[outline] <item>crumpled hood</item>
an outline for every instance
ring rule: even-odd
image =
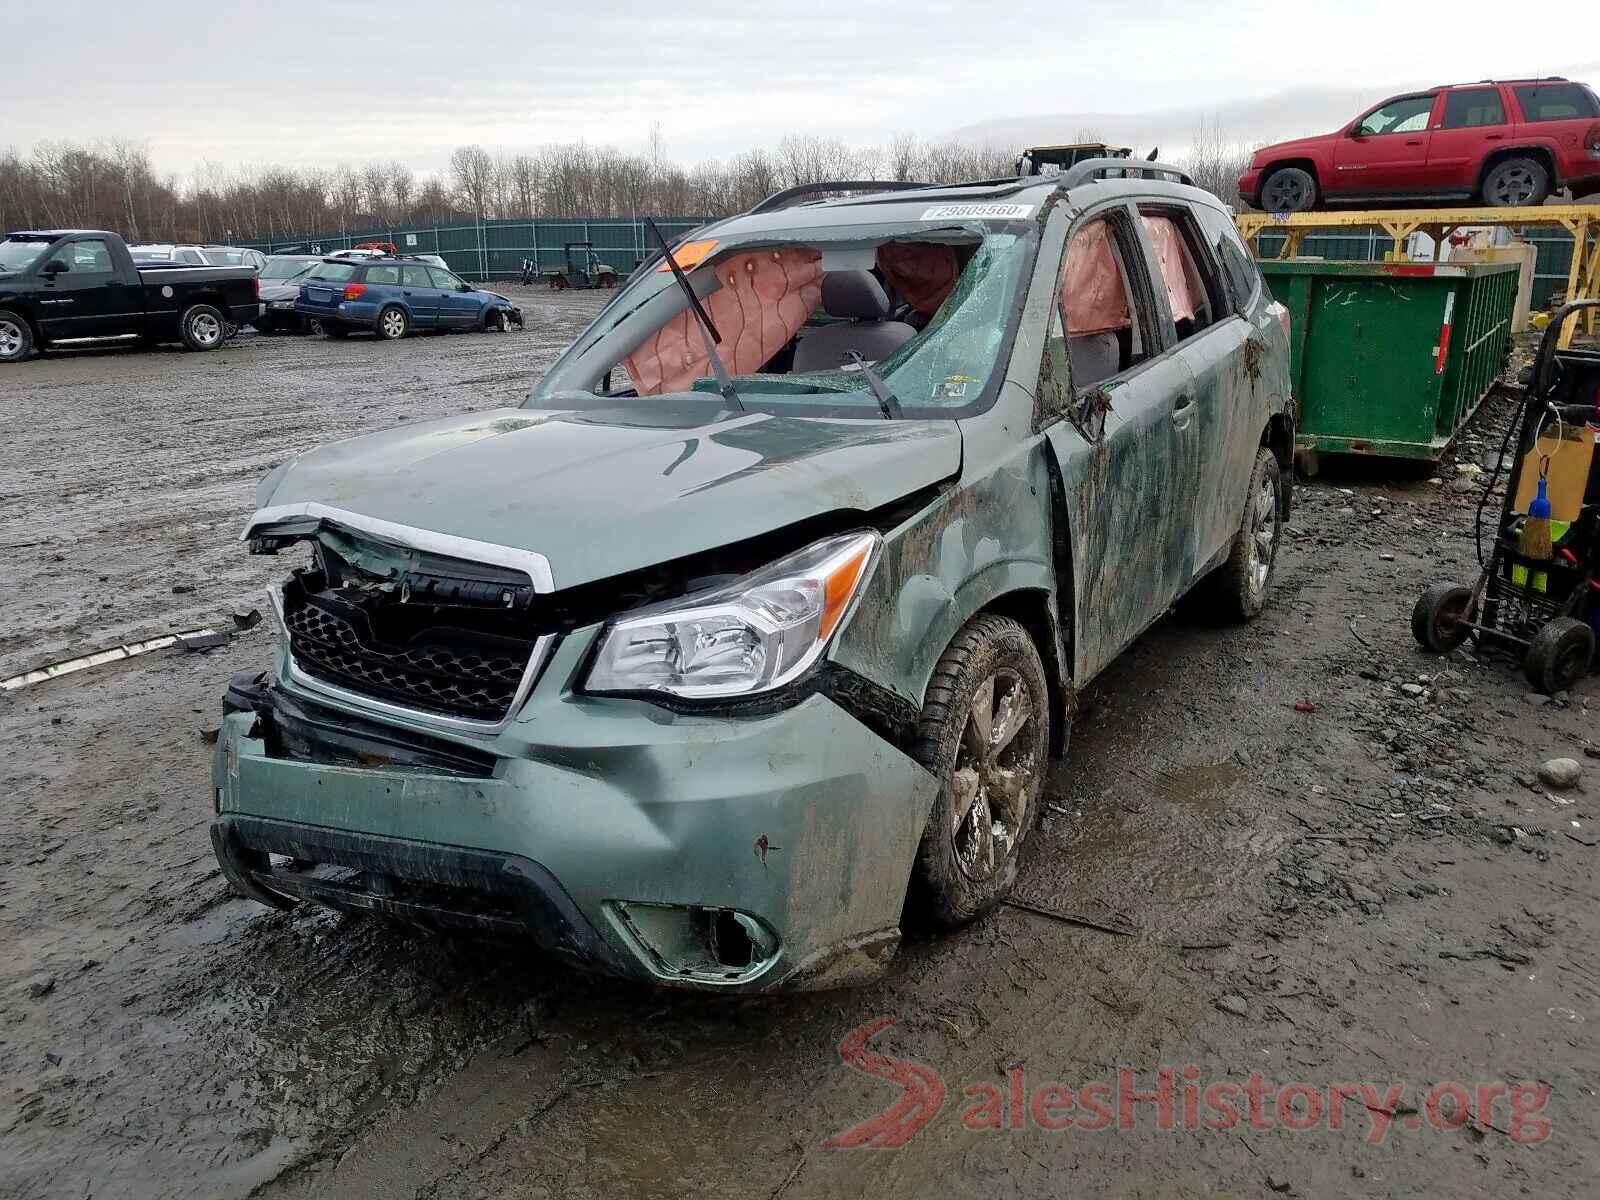
[[[598,412],[506,409],[409,425],[324,446],[292,459],[260,502],[267,508],[313,503],[407,526],[535,552],[548,559],[556,589],[601,579],[755,536],[831,511],[869,511],[957,474],[961,464],[961,436],[956,421],[839,420],[749,413],[704,424],[699,414],[638,409]]]
[[[280,283],[264,281],[260,282],[259,291],[260,299],[265,302],[270,302],[280,300],[292,300],[298,297],[302,285],[301,281]]]

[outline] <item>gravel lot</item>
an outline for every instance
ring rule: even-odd
[[[984,1194],[1246,1195],[1593,1194],[1600,1072],[1600,897],[1593,684],[1559,704],[1532,697],[1515,669],[1459,652],[1444,663],[1416,650],[1406,621],[1415,596],[1433,579],[1471,580],[1473,495],[1455,489],[1446,483],[1331,471],[1302,488],[1268,613],[1249,629],[1163,621],[1093,686],[1019,878],[1018,901],[962,933],[908,945],[888,979],[860,991],[728,1003],[581,977],[529,953],[446,941],[320,912],[271,913],[229,895],[209,852],[206,726],[229,673],[265,662],[272,633],[262,624],[207,655],[162,651],[0,696],[0,1195],[23,1197],[728,1197]],[[402,421],[514,402],[605,297],[529,291],[527,333],[419,337],[399,344],[244,336],[213,355],[118,351],[61,355],[0,371],[0,405],[10,418],[0,464],[0,674],[253,608],[281,563],[248,557],[236,539],[257,476],[301,447]],[[893,1101],[895,1086],[840,1062],[839,1041],[873,1018],[895,1018],[870,1045],[934,1069],[948,1089],[938,1116],[899,1149],[827,1149],[821,1142]],[[1245,1081],[1257,1071],[1271,1087],[1370,1083],[1377,1091],[1298,1133],[1273,1108],[1230,1129],[1185,1128],[1184,1086]],[[1139,1092],[1154,1092],[1162,1065],[1176,1073],[1175,1130],[1147,1103],[1130,1108],[1132,1128],[1046,1130],[1008,1101],[1013,1088],[1116,1082],[1125,1065]],[[1513,1115],[1508,1094],[1460,1129],[1427,1096],[1445,1082],[1549,1089],[1542,1111]],[[1586,763],[1578,789],[1557,794],[1534,779],[1539,763],[1558,754]],[[1497,438],[1507,405],[1491,400],[1461,451],[1468,460]],[[971,1128],[991,1092],[1005,1103],[1004,1132]]]

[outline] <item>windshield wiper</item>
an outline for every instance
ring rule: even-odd
[[[885,419],[903,420],[903,413],[898,400],[882,378],[865,358],[858,351],[850,350],[847,355],[858,367],[876,400]]]
[[[676,281],[687,298],[690,306],[700,325],[702,336],[718,386],[718,390],[727,402],[740,412],[748,411],[736,391],[725,365],[715,347],[723,339],[702,306],[691,285],[676,261],[668,244],[652,219],[646,218],[645,222],[658,243]]]

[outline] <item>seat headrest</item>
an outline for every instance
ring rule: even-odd
[[[890,310],[887,296],[878,280],[866,269],[829,271],[823,276],[821,288],[823,308],[829,316],[846,319],[881,321],[887,318]]]

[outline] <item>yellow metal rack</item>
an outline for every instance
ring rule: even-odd
[[[1235,217],[1241,234],[1259,258],[1258,235],[1264,231],[1286,233],[1278,258],[1297,257],[1306,234],[1320,230],[1380,228],[1394,240],[1394,258],[1403,260],[1405,239],[1413,232],[1422,232],[1433,238],[1435,259],[1450,232],[1463,227],[1505,226],[1514,227],[1562,227],[1574,238],[1566,291],[1566,300],[1600,299],[1600,204],[1570,204],[1533,207],[1325,211],[1278,214],[1243,212]],[[1580,319],[1590,333],[1595,329],[1596,311],[1591,308],[1577,320],[1570,320],[1561,334],[1561,348],[1569,346]]]

